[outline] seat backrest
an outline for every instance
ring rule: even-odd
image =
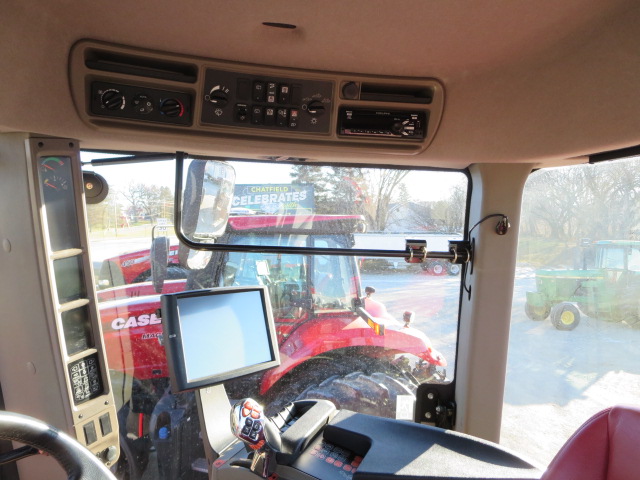
[[[560,450],[549,466],[541,480],[625,480],[640,478],[640,407],[616,406],[600,412],[592,417],[579,428]]]

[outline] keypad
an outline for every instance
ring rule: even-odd
[[[320,439],[307,449],[301,458],[296,462],[298,468],[319,478],[339,478],[349,480],[358,469],[363,459],[349,450],[340,447],[324,440]]]

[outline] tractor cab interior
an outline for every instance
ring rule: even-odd
[[[140,1],[132,3],[5,1],[0,20],[0,274],[0,478],[215,479],[484,479],[629,478],[640,469],[636,428],[640,398],[640,256],[640,32],[640,6],[634,0],[541,2],[334,1]]]

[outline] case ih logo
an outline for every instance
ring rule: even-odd
[[[123,318],[117,318],[111,322],[111,326],[114,330],[118,330],[139,327],[161,323],[161,318],[156,316],[156,314],[151,314],[149,315],[141,315],[137,317],[133,316],[129,317],[128,320]]]
[[[246,185],[235,185],[234,196],[232,205],[235,210],[247,210],[241,213],[247,214],[250,211],[255,214],[289,214],[312,213],[314,208],[314,185],[283,184],[244,184]]]

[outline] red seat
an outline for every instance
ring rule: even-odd
[[[592,417],[579,428],[560,450],[551,463],[541,480],[628,480],[640,478],[640,408],[617,406],[600,412]]]

